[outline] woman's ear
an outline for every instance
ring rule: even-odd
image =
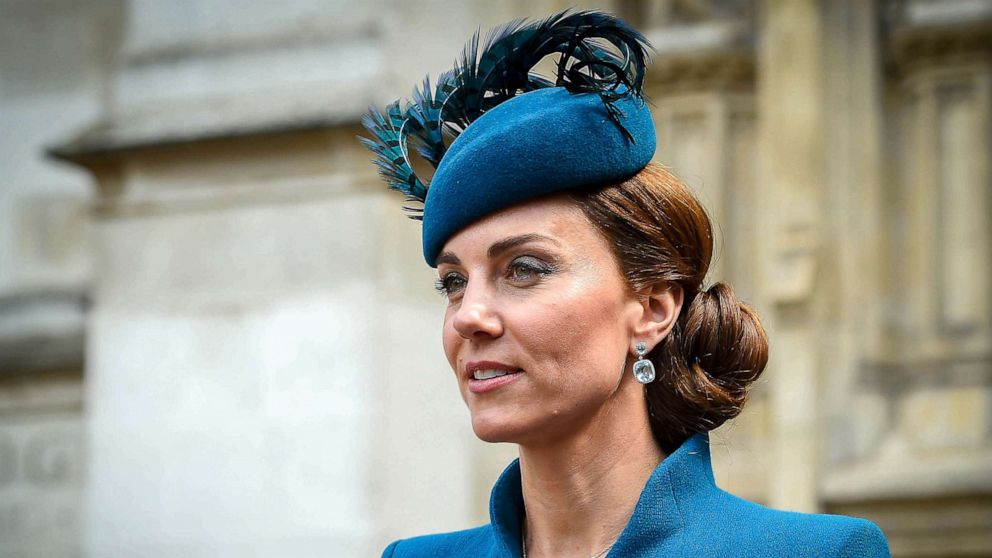
[[[684,301],[684,293],[682,287],[676,283],[661,283],[653,287],[650,292],[639,297],[640,309],[640,314],[635,323],[631,341],[631,351],[634,353],[636,342],[646,342],[649,352],[668,335],[674,326],[679,315]]]

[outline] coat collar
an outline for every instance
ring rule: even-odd
[[[630,520],[611,550],[608,556],[621,556],[634,555],[672,535],[684,526],[683,514],[707,494],[716,489],[710,458],[708,434],[695,434],[659,464],[649,478],[640,496]],[[504,471],[493,488],[490,503],[490,520],[497,543],[504,556],[519,558],[521,551],[521,529],[524,511],[519,460],[514,460]]]

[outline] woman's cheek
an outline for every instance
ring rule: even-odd
[[[446,357],[453,371],[456,371],[457,363],[457,353],[460,342],[460,336],[454,328],[451,322],[452,316],[450,311],[446,313],[443,326],[442,335],[442,346]]]

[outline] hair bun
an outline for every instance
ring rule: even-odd
[[[688,360],[697,364],[710,375],[719,378],[733,377],[751,383],[761,372],[767,363],[768,353],[767,339],[758,317],[752,308],[738,299],[730,286],[724,283],[716,283],[709,288],[698,292],[685,316],[682,349]]]
[[[663,431],[656,431],[655,435],[667,452],[673,450],[690,434],[714,429],[740,414],[751,386],[764,370],[768,357],[768,344],[764,330],[755,311],[737,298],[730,286],[724,283],[716,283],[707,289],[698,291],[680,317],[663,350],[671,363],[666,381],[671,384],[670,389],[649,390],[648,398],[652,411],[664,409],[668,419]]]

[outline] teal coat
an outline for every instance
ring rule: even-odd
[[[708,435],[696,434],[660,463],[649,479],[626,527],[607,556],[611,558],[628,557],[739,557],[870,558],[891,556],[885,537],[876,525],[866,520],[836,515],[806,514],[774,510],[731,495],[716,486],[711,467]],[[524,512],[519,463],[515,460],[503,473],[493,489],[490,504],[490,525],[452,533],[416,537],[394,542],[385,549],[383,558],[431,557],[488,558],[519,558],[521,554],[521,524]]]

